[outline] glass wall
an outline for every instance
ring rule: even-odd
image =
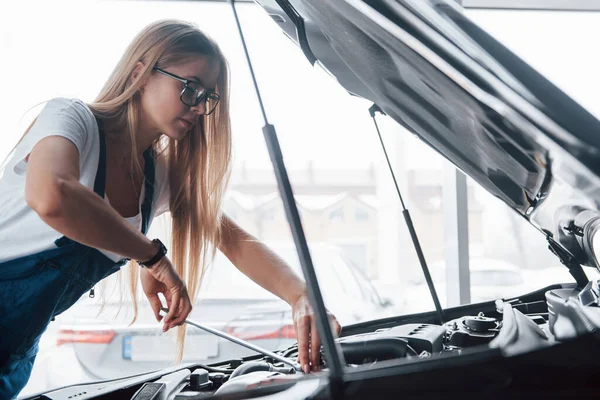
[[[251,4],[241,4],[239,11],[270,123],[276,127],[302,221],[327,307],[345,324],[392,315],[433,310],[433,305],[404,220],[400,201],[368,110],[370,103],[347,94],[330,75],[310,65],[300,50],[287,39],[261,8]],[[261,130],[263,121],[228,3],[155,1],[63,1],[0,5],[0,49],[6,62],[0,63],[0,127],[0,158],[4,159],[45,102],[53,97],[72,97],[92,102],[130,41],[147,23],[164,18],[176,18],[195,22],[219,43],[230,63],[232,80],[231,114],[234,140],[233,175],[222,209],[241,226],[276,251],[301,276],[301,270]],[[96,299],[84,296],[77,305],[52,323],[44,336],[32,379],[24,394],[78,382],[111,378],[171,365],[175,358],[174,335],[164,335],[140,291],[138,317],[132,326],[133,302],[128,297],[126,272],[99,286]],[[570,277],[546,249],[544,238],[518,215],[467,178],[468,216],[472,301],[479,301],[520,293]],[[600,81],[594,78],[600,59],[594,49],[600,14],[480,11],[466,11],[468,15],[597,115],[600,109],[596,100]],[[385,116],[376,117],[404,200],[408,207],[442,302],[446,305],[444,212],[443,195],[444,173],[455,168],[440,155]],[[295,341],[288,306],[244,276],[220,253],[206,275],[192,318],[270,349],[284,348]],[[190,329],[184,360],[210,362],[247,355],[247,350]],[[169,243],[169,214],[154,222],[149,235]]]
[[[600,13],[586,12],[521,11],[495,10],[467,10],[466,15],[532,66],[598,118],[600,114],[600,102],[597,94],[600,89],[600,81],[594,77],[600,65],[600,56],[593,49],[600,30]],[[469,224],[479,234],[469,231],[469,243],[471,250],[471,289],[473,299],[488,300],[497,297],[500,291],[516,294],[540,288],[555,282],[572,282],[573,278],[555,256],[548,251],[544,236],[516,213],[473,182],[469,187]],[[481,215],[479,222],[472,221],[471,217],[476,210]],[[496,279],[499,273],[507,287],[503,289]],[[585,269],[590,278],[598,274],[595,270]]]

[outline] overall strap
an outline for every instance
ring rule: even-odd
[[[99,130],[100,148],[100,152],[97,172],[94,184],[94,192],[104,199],[105,190],[106,170],[106,145],[105,138],[104,127],[102,119],[96,117],[97,122]]]
[[[144,152],[145,165],[144,172],[145,186],[143,203],[142,204],[142,232],[145,236],[148,230],[151,216],[153,196],[154,196],[155,178],[155,167],[153,151],[152,147]]]

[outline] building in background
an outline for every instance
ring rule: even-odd
[[[372,279],[378,279],[382,269],[399,270],[396,266],[379,265],[378,247],[384,239],[378,232],[378,212],[380,208],[380,198],[377,193],[377,179],[374,165],[362,170],[342,169],[314,169],[310,162],[305,169],[288,171],[307,239],[311,242],[325,242],[337,245],[344,250],[351,260]],[[233,171],[229,190],[225,200],[224,211],[252,234],[265,241],[293,240],[274,175],[272,170],[250,169],[243,167]],[[411,207],[410,211],[428,261],[438,260],[444,257],[443,239],[442,174],[434,170],[410,170],[407,175],[407,194]],[[470,190],[469,225],[474,238],[483,239],[481,223],[483,208],[476,200]],[[382,222],[399,225],[398,230],[406,230],[402,220]],[[414,252],[409,242],[406,248],[400,249],[400,253]],[[398,246],[389,241],[386,246]],[[418,273],[418,269],[412,268],[411,272]],[[478,240],[473,243],[477,249]]]

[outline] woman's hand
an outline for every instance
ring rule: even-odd
[[[148,299],[158,322],[162,319],[160,312],[162,304],[157,294],[162,293],[166,300],[169,311],[164,321],[163,332],[165,332],[172,327],[180,325],[184,322],[192,309],[191,301],[185,284],[176,271],[170,260],[165,256],[160,261],[148,268],[142,268],[140,274],[141,281],[143,290]]]
[[[306,295],[301,295],[292,305],[292,313],[298,344],[298,360],[304,372],[315,371],[319,370],[320,348],[320,339],[317,330],[316,322],[312,308]],[[333,331],[336,336],[340,333],[341,327],[334,315],[328,311],[329,320]]]

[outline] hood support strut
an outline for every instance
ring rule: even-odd
[[[549,235],[546,236],[549,250],[558,257],[561,262],[568,268],[570,273],[573,277],[577,283],[577,287],[581,289],[588,284],[589,280],[584,271],[581,265],[576,258],[569,253]]]
[[[275,127],[269,124],[256,79],[235,5],[235,0],[230,0],[237,27],[245,54],[261,110],[264,122],[263,133],[274,170],[279,190],[290,226],[307,286],[308,297],[311,305],[314,309],[317,328],[324,351],[324,355],[329,371],[331,396],[335,399],[341,390],[343,375],[343,367],[345,363],[341,350],[335,341],[330,325],[328,316],[321,293],[303,229],[301,223],[299,214],[279,144]]]
[[[383,111],[374,103],[369,109],[370,116],[373,120],[388,166],[390,172],[392,176],[402,207],[402,212],[421,266],[427,284],[435,306],[438,317],[439,323],[441,326],[444,322],[444,317],[442,308],[432,279],[425,258],[408,209],[406,207],[401,194],[391,163],[376,120],[375,115],[378,112],[383,114]]]

